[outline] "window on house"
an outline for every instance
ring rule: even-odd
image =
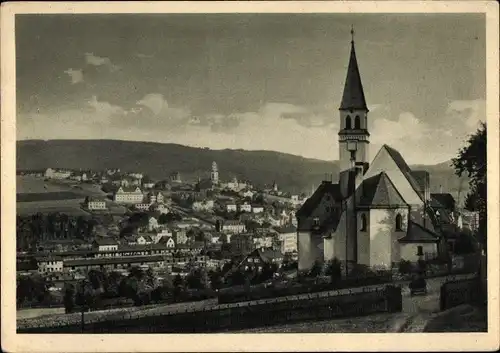
[[[313,220],[313,226],[315,226],[315,227],[319,226],[320,222],[319,217],[314,217]]]
[[[418,246],[417,249],[417,256],[423,256],[423,248],[422,246]]]
[[[355,129],[359,129],[361,128],[360,125],[360,118],[361,117],[357,116],[355,118],[355,124],[354,122],[355,128]]]
[[[346,124],[345,128],[347,129],[351,129],[352,127],[351,122],[351,118],[352,117],[348,116],[346,118]]]
[[[402,217],[399,213],[396,217],[396,231],[402,231]]]
[[[367,221],[366,216],[365,214],[361,214],[361,226],[360,231],[366,231],[367,225]]]

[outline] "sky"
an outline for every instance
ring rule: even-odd
[[[468,135],[476,131],[480,120],[485,121],[486,73],[485,35],[485,18],[482,14],[147,14],[81,15],[16,15],[17,139],[111,139],[149,141],[219,149],[271,150],[324,160],[338,160],[339,106],[348,65],[352,24],[359,67],[369,110],[370,154],[372,159],[383,143],[396,148],[410,164],[436,164],[454,157]]]

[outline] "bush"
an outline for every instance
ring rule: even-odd
[[[412,273],[413,269],[412,263],[410,261],[402,259],[399,263],[399,273],[405,275],[403,274],[408,274]]]

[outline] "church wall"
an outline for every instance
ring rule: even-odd
[[[311,234],[311,232],[298,232],[298,270],[300,271],[309,270],[313,265],[316,260],[323,262],[324,260],[324,248],[323,239],[322,235],[318,234]]]
[[[370,210],[358,212],[358,224],[357,228],[358,228],[357,232],[358,242],[358,264],[361,264],[369,266],[370,264]],[[362,215],[366,216],[366,227],[363,231],[362,226]]]
[[[418,255],[417,257],[418,250],[418,246],[422,246],[422,250],[425,255],[427,253],[430,257],[437,256],[438,252],[438,248],[437,243],[400,243],[401,259],[414,262],[418,262]]]
[[[406,233],[408,222],[408,209],[404,208],[398,209],[374,209],[370,210],[369,238],[370,242],[369,253],[370,259],[369,266],[382,266],[390,268],[393,262],[399,262],[400,254],[398,239],[404,236]],[[396,231],[396,218],[397,214],[401,214],[402,218],[402,231]]]

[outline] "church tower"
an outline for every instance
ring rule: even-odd
[[[362,167],[365,172],[368,166],[369,135],[367,122],[368,110],[366,103],[354,46],[354,30],[351,28],[351,50],[346,79],[341,103],[339,108],[340,116],[339,145],[339,149],[340,171],[342,172],[355,166]]]
[[[219,175],[217,163],[215,161],[212,163],[212,167],[211,176],[210,178],[213,184],[218,184],[219,182]]]

